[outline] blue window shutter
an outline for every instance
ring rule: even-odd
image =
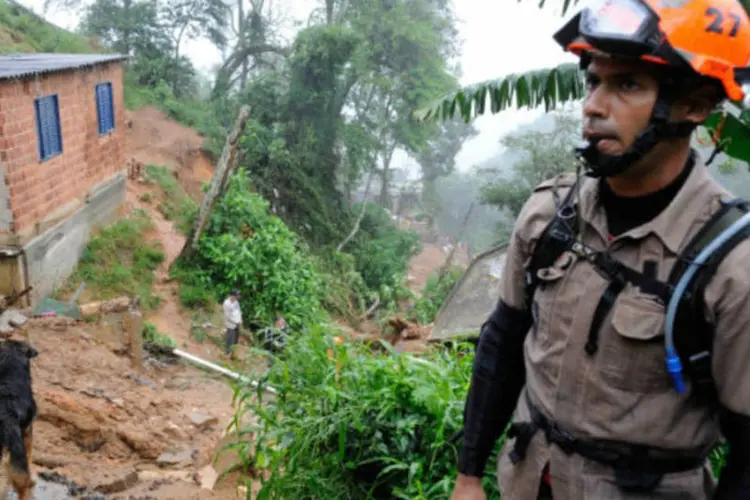
[[[97,110],[99,133],[103,135],[114,129],[114,113],[113,106],[112,85],[111,82],[96,84],[96,92]]]
[[[36,99],[35,106],[40,159],[45,160],[52,156],[62,152],[62,142],[58,100],[57,95],[51,95]]]

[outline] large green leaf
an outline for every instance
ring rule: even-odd
[[[713,114],[707,119],[704,125],[716,142],[717,139],[724,153],[733,158],[750,163],[750,127],[748,124],[748,111],[744,111],[732,103],[725,103],[722,107],[721,111]]]
[[[501,79],[491,80],[465,87],[434,102],[430,105],[415,112],[416,119],[425,120],[436,119],[443,120],[452,119],[457,111],[468,123],[473,117],[485,114],[487,96],[490,100],[490,110],[493,114],[507,109],[515,104],[516,108],[535,108],[544,105],[547,112],[561,103],[581,99],[585,91],[585,86],[578,65],[574,63],[567,63],[556,67],[531,71],[526,73],[513,74]]]

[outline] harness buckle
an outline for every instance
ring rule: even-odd
[[[546,435],[548,441],[556,445],[567,455],[571,455],[575,450],[577,442],[576,438],[571,434],[560,428],[556,422],[551,422],[547,430]]]

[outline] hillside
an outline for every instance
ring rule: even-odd
[[[86,38],[58,27],[44,20],[30,10],[11,0],[0,0],[0,53],[56,52],[61,53],[91,53],[104,51]]]

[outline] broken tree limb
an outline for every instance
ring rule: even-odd
[[[133,368],[136,373],[141,373],[143,368],[143,319],[140,307],[140,297],[136,294],[129,305],[126,322],[127,328],[129,348]]]
[[[208,190],[203,199],[199,212],[184,246],[180,254],[179,259],[189,258],[195,250],[201,234],[207,223],[216,200],[220,197],[223,188],[228,181],[229,173],[234,162],[239,139],[250,116],[250,107],[242,106],[239,111],[235,124],[227,138],[222,154],[216,166],[215,172]]]
[[[378,307],[380,304],[380,297],[378,296],[374,302],[370,307],[360,318],[360,320],[364,320],[370,317]]]
[[[364,194],[361,209],[359,214],[351,231],[343,241],[336,247],[336,252],[341,252],[345,245],[355,236],[359,229],[362,220],[366,211],[367,202],[371,185],[371,182],[373,178],[373,171],[371,171],[369,175]]]
[[[219,373],[239,381],[247,382],[249,381],[253,387],[258,388],[258,383],[230,370],[181,350],[176,348],[171,351],[176,355]],[[278,392],[273,387],[265,386],[264,391],[275,394]]]
[[[442,281],[448,270],[453,259],[454,254],[457,247],[464,234],[467,229],[469,220],[474,208],[474,203],[472,202],[466,214],[464,219],[463,224],[459,233],[453,241],[451,250],[439,272],[438,279],[438,284]]]

